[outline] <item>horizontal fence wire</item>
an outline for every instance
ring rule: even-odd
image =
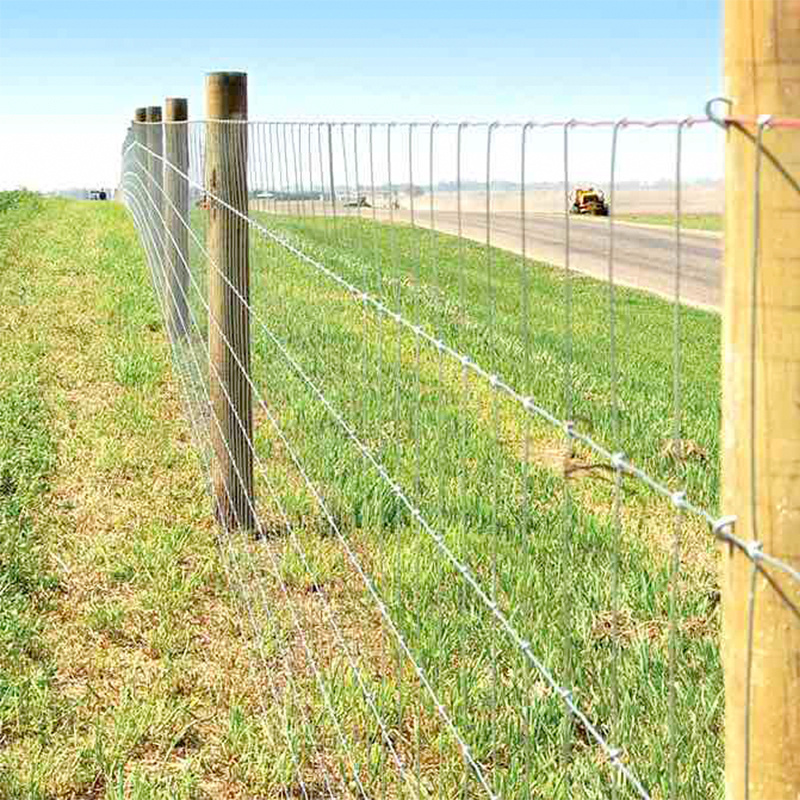
[[[246,508],[221,522],[220,551],[253,643],[253,670],[265,678],[259,709],[282,736],[272,744],[285,767],[275,784],[306,797],[323,796],[656,797],[717,797],[722,781],[722,697],[714,541],[725,541],[780,593],[779,575],[800,581],[794,566],[735,535],[735,519],[719,516],[719,330],[720,242],[684,228],[684,214],[714,208],[713,188],[684,180],[686,163],[703,156],[720,119],[681,119],[502,123],[194,122],[132,125],[123,148],[122,192],[143,242],[195,441],[212,496],[246,496]],[[209,178],[209,134],[230,129],[237,186],[226,197]],[[643,197],[672,224],[645,237],[622,218],[641,211]],[[209,303],[211,285],[222,285],[243,324],[231,332]],[[239,248],[249,266],[249,287],[241,289],[214,255]],[[217,461],[237,462],[238,441],[254,463],[254,485],[238,468],[221,486],[215,478]],[[241,387],[230,391],[213,352],[217,340]],[[646,189],[636,179],[646,163],[666,168]],[[219,386],[233,426],[226,429],[213,409]],[[211,232],[213,214],[225,217],[228,237],[220,246]],[[793,121],[759,119],[754,145],[760,154],[764,129]],[[243,385],[253,395],[252,421],[236,396]],[[607,219],[580,218],[588,207]]]

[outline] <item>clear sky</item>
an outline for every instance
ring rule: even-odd
[[[402,2],[339,0],[192,0],[188,2],[141,0],[0,0],[0,187],[25,185],[40,189],[117,183],[120,145],[135,106],[161,104],[165,96],[188,96],[191,116],[202,117],[204,72],[229,69],[249,72],[250,118],[281,120],[496,119],[646,117],[702,115],[705,100],[721,92],[721,1],[713,0],[406,0]],[[697,134],[696,154],[687,159],[688,178],[719,177],[722,160],[714,136]],[[648,163],[646,146],[631,143],[644,170]],[[659,177],[651,168],[645,179]]]

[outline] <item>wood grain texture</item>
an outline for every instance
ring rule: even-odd
[[[209,302],[211,318],[209,325],[210,384],[213,415],[211,432],[214,451],[213,480],[217,518],[225,528],[253,530],[255,526],[252,441],[253,427],[252,394],[250,382],[249,253],[249,227],[247,223],[247,126],[228,123],[247,120],[247,76],[242,73],[210,73],[206,80],[207,113],[205,183],[209,194],[207,240],[209,259]]]
[[[752,289],[755,200],[755,129],[729,126],[727,134],[723,349],[722,511],[737,515],[736,535],[763,543],[763,550],[800,568],[800,195],[768,157],[762,158],[760,220],[755,296]],[[798,619],[761,576],[756,581],[749,734],[749,797],[753,800],[796,800],[800,795],[800,625]],[[733,101],[732,116],[774,115],[800,117],[800,2],[795,0],[725,0],[725,55],[726,93]],[[731,800],[746,798],[748,620],[752,567],[745,554],[722,550],[723,650],[726,684],[726,797]],[[800,131],[766,129],[762,143],[789,174],[800,178]],[[772,572],[791,602],[800,607],[800,587]]]
[[[188,101],[184,98],[167,98],[165,104],[164,146],[166,163],[174,168],[167,166],[164,172],[164,207],[165,227],[167,232],[166,249],[168,332],[173,341],[184,338],[188,334],[189,252],[188,234],[189,216],[189,190],[188,179],[182,175],[188,174],[189,164],[188,129],[186,123],[188,116]]]

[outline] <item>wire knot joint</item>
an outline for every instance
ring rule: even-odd
[[[670,498],[672,503],[676,509],[682,510],[686,510],[688,507],[687,497],[685,491],[676,491],[671,494]]]

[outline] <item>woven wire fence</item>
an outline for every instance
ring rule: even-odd
[[[220,213],[244,223],[238,240],[224,245],[247,253],[251,285],[232,300],[248,321],[249,363],[233,362],[253,396],[252,424],[236,417],[236,433],[256,465],[246,521],[221,517],[220,549],[250,637],[277,789],[302,797],[721,797],[723,684],[719,655],[719,597],[714,544],[723,539],[772,582],[800,578],[791,566],[737,538],[731,519],[719,518],[719,359],[721,241],[681,226],[699,191],[682,176],[692,137],[713,133],[708,119],[531,123],[213,123],[236,130],[240,207],[218,194],[206,163],[208,122],[133,124],[124,145],[122,191],[144,246],[195,441],[213,495],[218,421],[212,409],[213,386],[222,382],[208,340],[224,329],[209,305],[209,284],[221,271],[209,248],[209,214]],[[601,172],[608,218],[579,218],[579,170]],[[675,217],[671,228],[630,228],[619,218],[645,195]],[[643,193],[630,183],[643,159],[664,166],[665,185]],[[244,488],[234,482],[221,488],[230,497]],[[626,158],[636,141],[640,160]]]

